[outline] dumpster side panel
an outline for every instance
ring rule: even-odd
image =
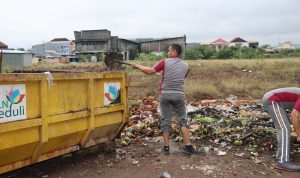
[[[29,144],[24,144],[21,146],[14,147],[14,149],[7,149],[1,150],[0,155],[1,159],[0,160],[0,167],[9,164],[16,162],[20,160],[23,160],[30,159],[37,144],[37,142]]]
[[[26,92],[20,89],[26,96],[26,108],[26,117],[21,118],[14,121],[0,121],[0,174],[42,161],[100,143],[113,139],[121,130],[128,119],[127,89],[128,85],[127,75],[124,73],[108,73],[104,74],[90,73],[78,73],[76,74],[52,74],[53,81],[49,81],[49,76],[42,74],[4,74],[0,75],[0,87],[5,88],[9,85],[21,84],[21,88],[25,88]],[[6,107],[7,101],[3,101]],[[6,98],[0,95],[3,100]]]
[[[92,139],[95,139],[104,137],[108,137],[113,135],[116,134],[122,123],[122,113],[120,112],[111,112],[113,113],[103,114],[95,117],[95,128],[93,132],[93,136]]]
[[[71,112],[83,110],[87,109],[87,87],[88,85],[87,80],[62,80],[58,81],[54,81],[54,84],[51,86],[49,94],[48,114],[49,116],[61,114]]]
[[[39,139],[39,132],[38,127],[31,127],[33,128],[29,128],[13,131],[0,134],[1,145],[0,150],[0,167],[6,164],[15,162],[21,160],[30,158]]]

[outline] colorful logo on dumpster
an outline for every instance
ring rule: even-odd
[[[120,83],[105,83],[104,86],[104,105],[115,104],[121,103],[120,102]]]
[[[21,85],[0,85],[0,123],[5,122],[23,119],[27,118],[26,117],[26,96],[25,85],[19,84]]]
[[[21,94],[19,90],[20,89],[14,90],[12,88],[9,92],[8,96],[7,94],[6,96],[8,100],[11,104],[12,107],[12,104],[18,104],[18,103],[22,102],[22,101],[25,96],[25,94]]]

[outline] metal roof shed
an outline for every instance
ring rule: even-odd
[[[33,57],[32,53],[24,52],[26,51],[10,50],[0,50],[3,54],[2,65],[2,67],[7,68],[18,68],[26,66],[31,66],[32,64],[32,55]]]

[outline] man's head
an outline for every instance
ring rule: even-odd
[[[182,52],[181,46],[178,44],[173,44],[169,47],[168,56],[170,58],[179,57],[181,54],[181,50]]]

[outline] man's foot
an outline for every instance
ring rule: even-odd
[[[189,155],[198,154],[198,150],[197,152],[192,145],[185,145],[182,150],[182,152]]]
[[[169,146],[164,146],[162,149],[162,153],[166,154],[164,155],[169,155],[170,154],[170,150]]]
[[[300,170],[300,165],[295,163],[288,162],[284,162],[282,163],[278,161],[276,161],[275,168],[286,171],[295,172],[299,172]]]

